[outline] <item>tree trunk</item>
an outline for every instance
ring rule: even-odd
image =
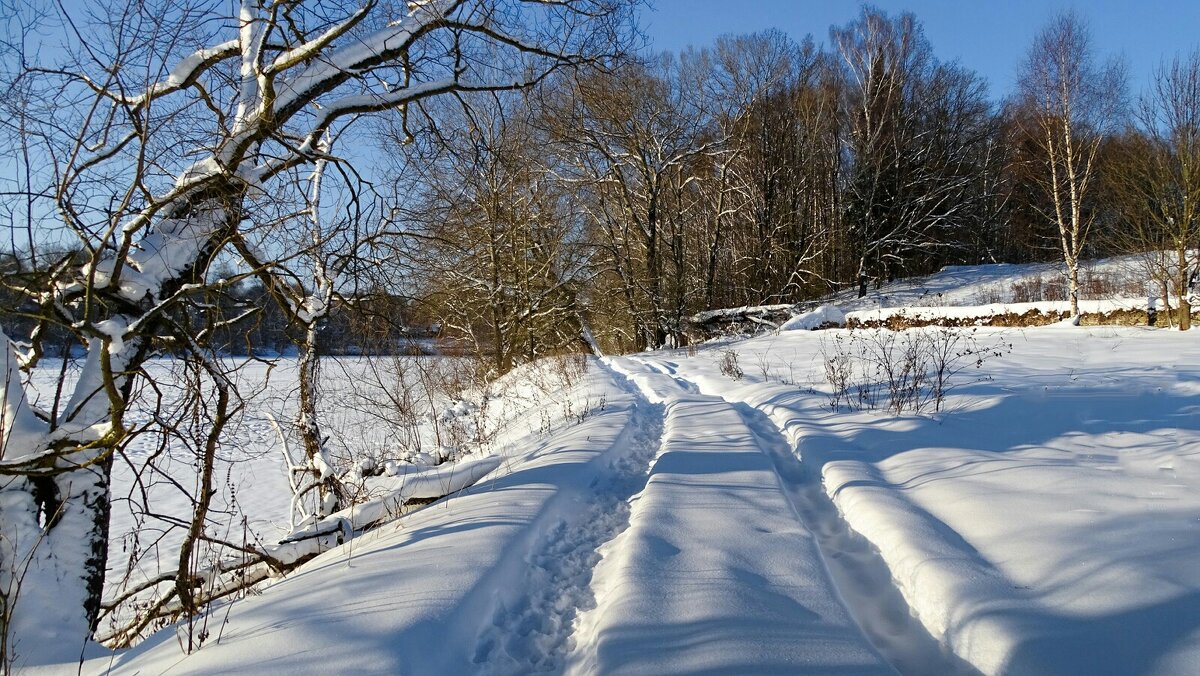
[[[20,666],[77,662],[96,624],[104,585],[108,543],[110,456],[88,467],[45,478],[16,477],[0,490],[0,580],[5,598],[5,658]]]
[[[1190,330],[1190,322],[1191,308],[1189,300],[1189,273],[1190,267],[1188,263],[1186,249],[1177,249],[1178,281],[1179,315],[1179,330],[1184,331]]]
[[[308,469],[318,492],[314,513],[321,518],[341,509],[344,496],[324,448],[324,439],[319,424],[319,414],[317,408],[319,393],[318,383],[320,363],[317,342],[317,330],[314,322],[307,327],[305,343],[301,347],[299,357],[299,412],[298,423],[305,451]]]
[[[721,168],[716,207],[714,218],[714,232],[709,248],[705,282],[705,310],[714,309],[716,280],[720,251],[723,244],[722,212],[725,208],[725,200],[727,177],[727,164]]]
[[[1077,326],[1080,322],[1079,295],[1080,293],[1078,269],[1078,261],[1070,257],[1066,259],[1067,271],[1068,293],[1068,299],[1070,303],[1071,322]]]

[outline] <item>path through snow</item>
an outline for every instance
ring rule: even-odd
[[[687,392],[675,378],[634,359],[613,359],[610,363],[636,384],[647,399],[662,402],[666,412],[661,450],[645,488],[633,504],[629,527],[610,545],[592,580],[598,607],[581,617],[578,648],[572,656],[567,672],[641,674],[684,673],[810,673],[815,672],[892,673],[892,668],[869,643],[842,604],[824,566],[813,533],[798,521],[769,459],[736,409],[720,398]]]
[[[529,566],[520,584],[527,592],[513,607],[500,602],[492,615],[492,624],[483,631],[474,659],[480,673],[507,674],[561,671],[563,658],[573,643],[571,634],[578,613],[596,606],[590,585],[593,570],[601,558],[600,547],[625,529],[629,521],[629,499],[644,486],[649,465],[659,448],[662,431],[662,407],[642,400],[633,404],[633,412],[625,434],[613,445],[611,466],[596,475],[585,491],[573,496],[571,508],[562,510],[563,517],[539,539],[528,560]]]
[[[733,405],[758,446],[771,460],[781,485],[800,522],[814,534],[818,549],[839,594],[861,629],[892,666],[902,673],[922,674],[935,673],[947,676],[977,674],[977,670],[941,646],[911,612],[910,607],[894,584],[888,567],[873,545],[849,528],[822,486],[820,473],[811,469],[797,457],[783,433],[768,415],[744,402],[714,390],[709,393],[720,396]],[[648,365],[667,374],[693,392],[702,392],[708,383],[693,382],[678,374],[674,363],[645,360]]]

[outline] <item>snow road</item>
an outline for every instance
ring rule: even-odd
[[[628,376],[649,400],[662,402],[666,408],[662,447],[644,491],[636,500],[628,527],[595,574],[597,609],[584,619],[582,634],[593,640],[576,654],[571,670],[586,673],[658,674],[667,673],[893,673],[888,664],[867,641],[841,603],[822,562],[813,534],[796,519],[771,462],[735,408],[717,397],[688,393],[674,379],[632,359],[613,359],[611,365]]]
[[[641,363],[668,376],[689,392],[709,394],[726,402],[736,410],[743,424],[753,436],[753,442],[772,462],[781,487],[803,528],[812,532],[820,557],[839,596],[874,647],[901,673],[977,674],[975,669],[939,644],[912,613],[908,604],[893,583],[890,570],[873,545],[849,528],[824,490],[819,471],[801,462],[788,442],[789,438],[769,415],[729,393],[728,383],[702,378],[692,380],[680,375],[677,363],[640,358]],[[779,421],[786,426],[794,417]]]

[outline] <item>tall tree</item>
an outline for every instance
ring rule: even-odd
[[[829,61],[817,50],[811,38],[798,45],[778,33],[765,33],[719,40],[714,51],[719,68],[713,78],[720,86],[714,97],[736,103],[736,109],[722,112],[716,122],[722,126],[723,151],[718,164],[720,227],[712,241],[728,250],[711,247],[707,288],[712,292],[718,252],[725,255],[727,283],[722,285],[726,304],[756,304],[799,299],[811,281],[825,278],[819,263],[826,251],[827,236],[834,224],[831,194],[835,190],[840,156],[837,133],[837,100],[824,85]]]
[[[718,143],[707,135],[709,113],[699,89],[681,81],[678,61],[666,56],[653,64],[629,64],[619,71],[580,79],[557,105],[555,132],[567,157],[571,181],[589,193],[585,209],[604,260],[603,265],[625,303],[625,311],[638,347],[658,348],[679,337],[681,306],[669,287],[681,260],[686,259],[682,250],[680,189],[692,181],[701,158],[716,151]]]
[[[1030,126],[1025,133],[1037,145],[1037,174],[1039,187],[1048,196],[1049,210],[1045,215],[1057,228],[1062,259],[1065,266],[1071,313],[1077,323],[1079,316],[1079,263],[1098,212],[1091,202],[1097,184],[1099,151],[1105,136],[1119,123],[1125,90],[1125,75],[1121,62],[1114,60],[1101,62],[1094,56],[1090,32],[1084,20],[1072,11],[1055,17],[1036,36],[1020,69],[1019,95],[1030,114],[1022,117]]]
[[[468,339],[479,356],[488,360],[493,374],[502,374],[521,363],[578,346],[582,330],[576,295],[583,283],[585,258],[579,233],[567,207],[568,196],[550,174],[543,151],[547,141],[531,119],[538,113],[521,95],[507,95],[476,103],[468,110],[445,111],[440,117],[459,123],[448,126],[439,156],[433,159],[421,190],[423,206],[418,217],[422,242],[408,254],[421,281],[421,293],[445,329]],[[399,198],[412,201],[412,193]]]
[[[981,179],[994,122],[979,77],[957,65],[938,63],[915,17],[907,12],[894,18],[868,6],[858,20],[832,32],[832,41],[843,64],[846,124],[845,143],[849,160],[844,209],[850,243],[854,248],[860,297],[866,294],[868,281],[879,283],[899,275],[922,272],[942,262],[967,239],[963,234],[981,225],[982,206],[986,203],[988,184]]]

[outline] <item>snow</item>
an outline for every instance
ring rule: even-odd
[[[769,458],[761,450],[736,410],[719,398],[686,393],[667,376],[626,360],[615,362],[650,398],[666,400],[663,440],[647,484],[634,505],[629,528],[611,545],[596,578],[598,608],[585,620],[583,634],[593,639],[572,667],[580,673],[782,673],[815,672],[891,673],[891,669],[868,643],[834,593],[809,530],[800,523],[780,487]]]
[[[161,219],[132,245],[122,261],[117,283],[121,295],[137,303],[147,297],[157,300],[164,283],[175,278],[184,270],[193,264],[208,242],[214,230],[218,228],[223,214],[202,211],[195,215],[178,219]],[[195,164],[181,174],[175,192],[182,193],[194,188],[217,171],[215,162],[210,159]],[[91,274],[98,289],[113,284],[113,274],[117,267],[117,260],[113,255],[97,260],[85,274]],[[123,227],[124,234],[131,238],[149,222],[143,214],[128,220]],[[103,332],[114,335],[119,327],[113,326]],[[73,287],[63,287],[64,293]]]
[[[776,305],[752,306],[746,306],[713,310],[701,312],[691,316],[688,321],[697,324],[702,324],[717,319],[729,319],[752,315],[759,315],[787,311],[793,306],[785,304],[774,304]]]
[[[14,637],[10,648],[18,666],[53,664],[65,658],[74,659],[81,654],[85,646],[80,638],[87,635],[86,621],[76,609],[82,606],[85,592],[80,585],[59,585],[58,580],[79,575],[84,562],[68,555],[76,553],[66,549],[67,556],[49,558],[39,557],[37,547],[43,543],[35,506],[29,492],[6,490],[0,492],[0,519],[4,520],[7,537],[0,545],[0,555],[19,562],[17,566],[19,581],[16,585],[5,575],[0,581],[6,590],[17,589],[12,624],[4,628]],[[86,541],[90,524],[78,510],[65,509],[55,530],[68,542]],[[80,501],[88,486],[73,485],[59,488],[65,495]],[[34,606],[40,610],[36,615],[24,615],[19,611],[24,607]],[[20,481],[24,478],[5,478],[4,487],[11,481]]]
[[[1012,353],[989,363],[954,395],[947,414],[890,416],[875,412],[832,413],[822,390],[820,334],[793,332],[737,344],[743,363],[765,360],[775,371],[735,384],[702,354],[692,359],[657,362],[681,379],[755,407],[781,428],[805,464],[821,468],[825,489],[847,523],[878,549],[902,595],[932,636],[983,673],[1185,673],[1200,662],[1200,495],[1200,427],[1196,423],[1200,346],[1195,334],[1138,328],[980,329],[983,337],[1013,343]],[[800,387],[784,384],[783,367],[801,368]]]
[[[109,344],[107,348],[110,355],[116,357],[120,355],[124,350],[124,337],[129,327],[124,318],[119,316],[95,323],[95,329],[109,338]]]
[[[298,305],[292,303],[292,309],[296,316],[298,321],[303,324],[310,324],[316,320],[325,316],[328,312],[328,308],[324,298],[306,294]]]
[[[289,539],[297,539],[309,534],[327,531],[330,524],[344,521],[353,530],[360,530],[385,518],[389,515],[399,514],[405,502],[416,499],[433,499],[458,492],[474,484],[501,464],[502,459],[496,455],[435,467],[426,470],[401,475],[389,485],[385,495],[347,508],[329,515],[310,528],[289,534]]]
[[[394,461],[373,501],[335,518],[358,522],[394,510],[400,497],[471,487],[333,549],[254,595],[214,607],[208,620],[212,635],[195,654],[183,655],[175,626],[136,647],[85,663],[83,673],[340,672],[403,673],[814,673],[997,674],[1196,673],[1200,650],[1200,333],[1136,327],[971,328],[972,340],[999,353],[957,374],[940,412],[833,411],[824,363],[828,342],[850,330],[803,330],[896,307],[913,316],[974,317],[1025,309],[999,293],[1032,276],[1057,274],[1052,266],[978,266],[904,282],[863,300],[843,297],[760,338],[597,360],[571,383],[546,390],[547,365],[526,368],[506,379],[492,400],[449,402],[437,419],[499,429],[490,449],[452,450],[459,465],[429,468]],[[278,533],[287,519],[286,486],[267,426],[254,422],[241,454],[257,447],[255,459],[239,464],[243,500],[257,500],[253,528]],[[735,380],[721,373],[718,356],[735,353],[745,375]],[[346,411],[345,426],[385,434]],[[1096,309],[1146,303],[1090,300]],[[1060,302],[1041,300],[1029,307],[1058,308]],[[387,443],[367,436],[347,443]],[[1125,269],[1111,260],[1095,268]],[[441,455],[433,443],[421,453]]]
[[[3,355],[4,363],[0,369],[5,375],[4,399],[0,415],[0,460],[13,461],[23,457],[35,451],[46,430],[44,425],[37,419],[26,397],[23,389],[18,357],[7,336],[0,329],[0,355]]]
[[[1043,287],[1058,283],[1060,298],[1042,298],[1037,300],[1065,300],[1065,267],[1060,263],[1024,264],[999,263],[969,266],[948,266],[929,276],[898,280],[879,289],[871,289],[864,298],[858,298],[855,289],[848,289],[827,300],[846,312],[884,307],[929,306],[970,306],[1013,301],[1018,286],[1034,284]],[[1088,279],[1104,280],[1119,291],[1114,295],[1143,299],[1157,293],[1147,278],[1142,259],[1138,256],[1125,256],[1095,261],[1081,262],[1081,281],[1085,287],[1083,298],[1089,298],[1086,288]]]
[[[848,312],[844,314],[845,321],[883,321],[893,317],[902,317],[912,320],[935,321],[939,319],[983,320],[989,317],[1033,313],[1047,315],[1070,314],[1070,303],[1065,301],[1042,301],[1023,303],[997,303],[974,306],[915,306],[893,307]],[[1105,314],[1123,310],[1146,311],[1148,307],[1146,298],[1128,299],[1079,300],[1079,311],[1084,314]]]
[[[846,314],[833,305],[823,305],[811,311],[799,314],[792,317],[780,326],[780,331],[799,330],[813,330],[831,325],[840,326],[846,324]]]
[[[586,390],[607,394],[607,407],[561,433],[532,438],[527,453],[457,498],[412,513],[394,527],[387,527],[325,554],[259,595],[219,611],[226,619],[220,637],[185,659],[168,630],[115,659],[112,673],[205,673],[233,666],[258,673],[306,672],[316,663],[337,666],[337,671],[381,673],[473,673],[482,670],[477,660],[495,654],[496,671],[504,671],[504,655],[517,673],[530,663],[551,660],[564,649],[574,603],[560,604],[557,600],[585,597],[589,553],[607,533],[605,522],[581,518],[605,513],[586,509],[591,505],[608,505],[628,491],[621,462],[638,451],[639,420],[634,401],[599,371],[587,374]],[[556,556],[561,544],[553,534],[575,528],[596,529],[592,537],[581,537],[575,558]],[[551,572],[556,574],[558,593],[542,598],[535,614],[528,611],[531,595]],[[529,561],[542,561],[543,573],[535,575]],[[539,619],[538,623],[515,621],[522,617]],[[564,616],[555,618],[547,613],[553,609]]]

